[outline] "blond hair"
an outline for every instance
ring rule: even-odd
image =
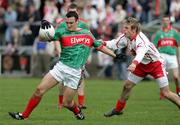
[[[130,17],[128,17],[126,21],[126,24],[130,25],[132,30],[135,30],[137,33],[140,32],[141,28],[140,29],[141,26],[139,22],[136,18]]]

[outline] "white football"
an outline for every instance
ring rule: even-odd
[[[39,35],[40,39],[45,40],[51,40],[51,38],[53,38],[55,34],[55,30],[53,26],[52,25],[50,26],[52,27],[43,29],[40,27],[39,31]]]

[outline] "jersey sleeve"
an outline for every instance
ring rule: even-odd
[[[158,31],[155,35],[155,38],[153,40],[154,45],[157,47],[158,47],[158,42],[160,38],[159,36],[159,32]]]
[[[175,37],[177,44],[177,46],[180,46],[180,33],[176,32]]]
[[[94,42],[93,43],[93,47],[98,50],[99,50],[104,46],[103,43],[97,40],[89,30],[88,33],[91,37],[92,37]]]
[[[111,41],[105,41],[107,47],[112,50],[121,49],[127,46],[127,38],[125,38],[124,34],[121,34],[118,38],[110,40]]]
[[[109,41],[105,41],[106,45],[109,49],[116,50],[117,48],[117,44],[116,46],[117,40],[118,39],[113,39]]]
[[[143,40],[137,39],[136,42],[136,47],[134,48],[136,48],[135,52],[136,50],[136,55],[134,59],[134,61],[137,61],[139,63],[142,61],[145,55],[148,50],[148,48],[146,44],[144,43],[146,42],[141,41]]]

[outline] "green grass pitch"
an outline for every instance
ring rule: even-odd
[[[128,101],[123,115],[106,118],[103,115],[104,112],[108,111],[114,107],[122,89],[123,82],[118,80],[92,79],[86,79],[86,104],[88,108],[82,112],[85,114],[86,118],[85,120],[81,121],[76,120],[71,112],[65,109],[58,110],[57,105],[58,93],[58,89],[59,88],[55,87],[46,93],[38,107],[33,111],[29,119],[24,121],[18,121],[13,119],[9,117],[8,112],[11,111],[23,111],[26,104],[28,100],[35,88],[39,83],[41,79],[35,78],[0,78],[0,125],[180,125],[180,111],[177,107],[166,100],[159,100],[159,92],[158,85],[153,81],[143,81],[134,88]],[[171,82],[170,86],[173,91],[175,91],[175,85]]]

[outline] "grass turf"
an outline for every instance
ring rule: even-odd
[[[175,106],[166,100],[159,100],[159,92],[158,85],[153,81],[143,81],[134,88],[128,101],[123,115],[106,118],[103,115],[104,112],[108,111],[114,107],[122,89],[123,82],[115,80],[95,79],[90,79],[86,80],[86,104],[88,108],[82,112],[86,115],[86,119],[84,121],[80,121],[76,120],[71,112],[65,109],[58,110],[57,105],[58,93],[58,89],[59,88],[55,87],[48,92],[44,96],[41,102],[37,108],[33,111],[29,119],[24,121],[18,121],[11,118],[8,114],[9,111],[23,111],[26,104],[28,100],[35,88],[39,83],[41,79],[33,78],[0,78],[0,125],[118,125],[116,124],[123,125],[180,125],[180,110]],[[174,84],[170,84],[172,90],[175,90]]]

